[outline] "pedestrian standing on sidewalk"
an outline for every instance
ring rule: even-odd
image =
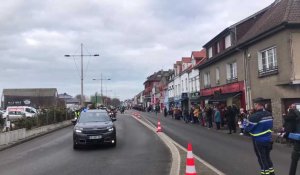
[[[213,116],[213,111],[211,107],[209,106],[207,110],[207,114],[206,112],[208,123],[208,128],[212,128],[212,116],[213,118],[212,114]]]
[[[226,114],[225,114],[227,119],[229,132],[228,134],[232,134],[232,130],[235,134],[236,133],[236,129],[235,124],[236,126],[235,121],[235,114],[231,106],[228,106],[227,109]]]
[[[290,133],[294,133],[296,129],[296,125],[297,121],[296,120],[298,116],[297,115],[297,109],[294,108],[293,105],[291,105],[288,110],[288,112],[286,116],[285,114],[284,121],[284,126],[286,134],[285,135],[286,140],[290,143],[292,141],[288,138],[289,134]]]
[[[195,108],[193,115],[193,120],[195,124],[198,123],[199,123],[199,119],[198,119],[200,111],[199,107],[198,106],[196,107]]]
[[[221,114],[218,108],[216,107],[215,106],[214,119],[214,120],[216,124],[217,130],[220,130],[221,118]]]
[[[242,109],[241,107],[240,112],[238,119],[238,125],[240,129],[240,135],[244,135],[244,125],[246,124],[244,124],[246,121],[246,115],[243,108]]]
[[[256,155],[261,168],[261,174],[264,175],[275,175],[274,171],[273,164],[270,157],[270,153],[272,149],[273,142],[272,141],[272,134],[271,136],[273,125],[273,118],[272,114],[264,109],[263,98],[258,98],[253,100],[256,112],[250,116],[247,122],[246,131],[250,132],[249,133],[252,137],[253,144]]]
[[[192,122],[194,117],[194,112],[195,108],[193,105],[190,110],[189,121],[190,122]]]
[[[164,108],[164,117],[167,117],[168,113],[166,105]]]
[[[183,114],[183,119],[185,123],[188,123],[189,121],[189,112],[187,108],[185,108]]]

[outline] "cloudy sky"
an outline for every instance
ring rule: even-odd
[[[217,34],[227,27],[271,4],[275,0],[253,0],[249,1],[233,0],[189,0],[183,1],[165,0],[43,0],[11,0],[1,2],[0,9],[0,91],[4,88],[41,88],[56,87],[60,93],[66,92],[72,95],[80,94],[80,57],[64,57],[65,54],[80,55],[80,43],[84,44],[83,50],[85,54],[99,54],[99,57],[84,57],[84,94],[89,96],[100,90],[100,81],[93,81],[94,77],[99,79],[102,71],[103,76],[112,80],[103,82],[103,90],[104,94],[122,99],[131,98],[143,89],[143,83],[148,75],[158,70],[171,68],[173,63],[185,56],[190,56],[192,50],[201,50],[202,46]]]

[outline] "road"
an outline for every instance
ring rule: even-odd
[[[72,143],[72,126],[35,139],[6,150],[0,152],[0,175],[51,175],[55,174],[62,175],[120,175],[118,174],[127,175],[137,174],[152,175],[160,175],[169,174],[171,163],[171,155],[168,148],[162,142],[157,135],[142,125],[130,116],[119,114],[116,123],[118,144],[115,149],[105,146],[98,148],[93,147],[85,149],[73,150]]]
[[[217,131],[214,129],[208,129],[196,124],[187,124],[182,121],[174,120],[169,116],[166,118],[160,115],[163,131],[174,140],[185,147],[189,141],[193,144],[193,153],[211,164],[223,172],[228,175],[252,175],[259,174],[260,168],[257,162],[257,159],[254,152],[251,139],[245,136],[236,135],[229,135],[224,131]],[[271,153],[271,157],[273,161],[276,174],[281,175],[287,175],[289,171],[289,166],[291,159],[291,149],[284,145],[275,144]],[[157,125],[157,118],[154,113],[141,113],[143,116],[154,124]],[[300,171],[298,171],[296,175],[300,175]]]

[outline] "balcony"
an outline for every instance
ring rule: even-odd
[[[278,66],[272,66],[268,68],[264,68],[258,71],[258,76],[261,77],[273,75],[278,74]]]
[[[236,77],[232,77],[226,80],[227,84],[238,82],[238,78]]]

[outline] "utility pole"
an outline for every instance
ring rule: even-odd
[[[99,54],[89,55],[84,55],[83,52],[83,45],[81,42],[81,54],[79,55],[65,55],[65,57],[69,57],[73,56],[71,57],[76,57],[80,56],[81,60],[81,98],[80,100],[82,108],[84,105],[84,101],[83,86],[83,57],[86,56],[99,56]]]
[[[103,95],[102,81],[105,80],[112,80],[109,78],[103,78],[102,75],[102,71],[101,74],[100,79],[92,79],[95,80],[100,80],[101,86],[101,95],[100,93],[101,97],[101,103],[104,104]]]

